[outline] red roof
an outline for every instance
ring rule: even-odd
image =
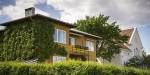
[[[128,43],[130,39],[134,30],[134,28],[131,29],[123,30],[122,30],[120,34],[123,35],[129,36],[128,37]]]
[[[129,47],[125,45],[120,46],[124,49],[129,49]]]
[[[133,33],[134,29],[133,27],[132,29],[130,29],[122,30],[120,34],[123,35],[128,36],[128,40],[127,40],[129,44],[129,41]],[[127,45],[122,45],[122,48],[127,49],[129,49]]]

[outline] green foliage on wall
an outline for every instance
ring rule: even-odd
[[[56,55],[67,56],[67,51],[65,47],[60,45],[56,43],[55,42],[54,47],[53,54]]]
[[[0,75],[150,75],[150,71],[146,70],[139,69],[133,68],[122,67],[118,67],[110,65],[102,65],[98,63],[88,62],[71,61],[67,61],[65,62],[61,62],[53,64],[28,64],[22,63],[10,62],[6,62],[0,63]]]
[[[41,61],[47,58],[48,58],[52,51],[50,50],[53,50],[53,38],[54,28],[52,24],[48,19],[36,17],[31,17],[33,18],[27,18],[29,19],[22,20],[12,23],[7,24],[7,27],[4,33],[4,36],[1,54],[0,53],[1,58],[0,59],[1,61],[6,60],[4,61],[17,60],[24,60],[37,59],[38,57],[39,61]]]
[[[4,31],[0,31],[0,54],[2,50],[3,39],[4,37]]]

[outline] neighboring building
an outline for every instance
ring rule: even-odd
[[[128,62],[128,60],[132,58],[134,56],[143,57],[141,56],[145,53],[144,52],[141,40],[138,32],[137,28],[131,28],[133,29],[122,30],[121,35],[125,35],[129,37],[128,40],[129,41],[125,44],[123,46],[121,50],[120,54],[118,54],[114,55],[114,58],[113,58],[111,63],[117,65],[124,65],[124,63]]]
[[[54,25],[55,30],[54,37],[54,42],[60,44],[58,45],[64,46],[67,51],[67,55],[66,57],[58,56],[53,56],[53,58],[50,58],[49,61],[52,62],[63,61],[61,60],[71,59],[87,61],[96,61],[96,40],[100,38],[100,37],[84,32],[74,29],[75,27],[74,25],[58,20],[45,16],[38,14],[34,14],[34,12],[32,12],[36,9],[32,8],[28,8],[30,9],[26,9],[25,14],[26,12],[26,17],[19,19],[11,21],[1,24],[2,26],[6,26],[12,23],[21,22],[27,19],[31,19],[31,20],[35,18],[35,17],[41,19],[47,19],[53,23]]]

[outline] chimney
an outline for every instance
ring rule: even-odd
[[[35,14],[35,8],[34,7],[30,7],[30,8],[25,9],[25,14],[26,18],[27,16],[31,16]]]

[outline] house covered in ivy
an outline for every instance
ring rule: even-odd
[[[77,30],[76,30],[74,25],[68,23],[52,18],[43,15],[37,14],[35,14],[35,9],[33,8],[29,8],[25,10],[25,17],[15,20],[0,24],[1,25],[6,27],[5,30],[1,31],[1,37],[2,35],[0,42],[1,49],[0,50],[1,54],[0,55],[0,60],[20,60],[22,61],[27,60],[31,60],[36,59],[39,61],[55,62],[65,60],[72,59],[76,60],[91,61],[96,61],[96,40],[99,39],[100,39],[100,37],[84,32]]]

